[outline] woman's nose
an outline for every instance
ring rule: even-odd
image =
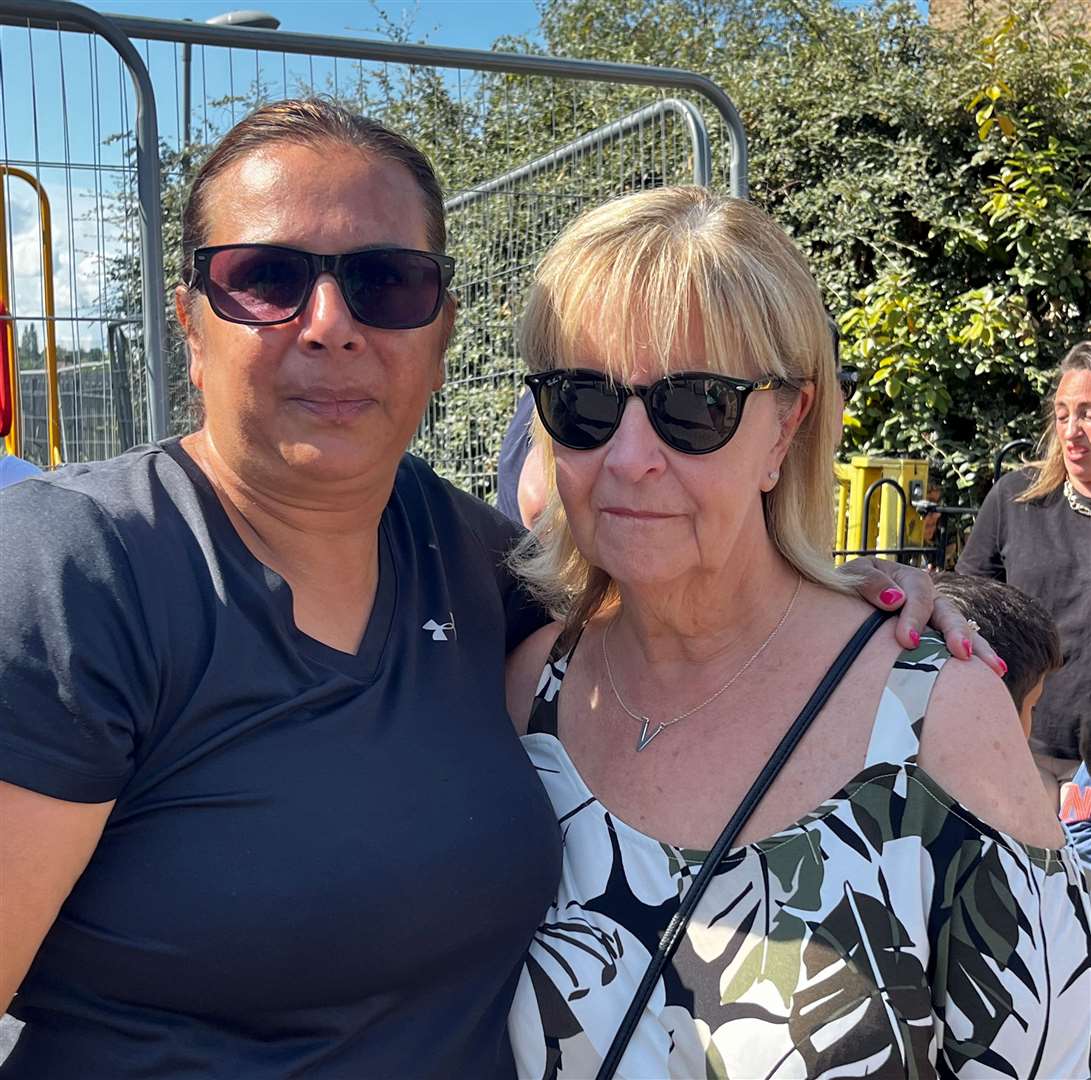
[[[644,404],[634,395],[627,400],[618,428],[608,444],[606,466],[630,480],[636,480],[647,474],[663,471],[666,464],[663,444],[650,423]]]
[[[302,316],[301,338],[307,347],[313,350],[322,349],[355,352],[361,351],[365,343],[363,325],[356,320],[348,307],[338,283],[331,274],[325,273],[320,275],[316,281]]]

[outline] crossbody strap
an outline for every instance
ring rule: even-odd
[[[595,1080],[612,1080],[657,982],[681,941],[690,918],[705,892],[718,866],[798,743],[857,657],[890,613],[875,610],[860,627],[836,659],[753,783],[712,848],[664,932],[597,1074]]]

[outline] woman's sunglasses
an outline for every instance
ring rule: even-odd
[[[334,255],[322,255],[283,246],[262,244],[237,244],[198,248],[194,254],[193,272],[188,286],[203,289],[214,314],[227,321],[264,326],[285,323],[297,317],[307,303],[319,274],[329,273],[335,278],[350,312],[357,321],[376,328],[398,330],[417,328],[431,323],[438,314],[455,268],[454,260],[446,255],[400,248],[374,248]]]
[[[647,386],[624,386],[598,371],[582,369],[556,369],[527,376],[525,380],[533,394],[538,413],[547,432],[558,443],[574,450],[591,450],[602,446],[616,433],[629,397],[636,396],[642,401],[651,425],[662,441],[678,452],[694,455],[712,453],[727,444],[737,430],[747,398],[752,393],[794,385],[774,375],[753,381],[704,372],[673,373]]]

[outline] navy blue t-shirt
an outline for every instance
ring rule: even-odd
[[[61,910],[10,1010],[27,1025],[0,1075],[15,1078],[213,1080],[507,1077],[514,1072],[505,1024],[523,953],[555,890],[560,864],[557,822],[506,714],[503,689],[504,652],[543,621],[498,561],[516,532],[500,515],[441,481],[422,462],[406,456],[380,527],[380,579],[370,620],[356,656],[328,648],[295,628],[289,586],[247,551],[204,476],[175,440],[25,483],[0,494],[0,779],[65,800],[116,803],[89,865]]]

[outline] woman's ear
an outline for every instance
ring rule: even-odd
[[[175,290],[174,296],[176,317],[183,333],[189,357],[189,372],[191,381],[198,390],[203,390],[203,354],[196,331],[195,318],[190,306],[191,297],[189,288],[180,285]]]
[[[770,451],[767,466],[767,472],[770,477],[775,473],[778,478],[781,465],[799,428],[814,406],[815,398],[815,386],[813,381],[808,380],[801,383],[793,396],[790,407],[780,415],[780,432],[776,441]]]
[[[437,364],[437,368],[433,385],[433,391],[438,391],[444,386],[446,374],[446,354],[454,329],[459,305],[457,298],[452,292],[448,292],[439,317],[442,322],[441,344]]]

